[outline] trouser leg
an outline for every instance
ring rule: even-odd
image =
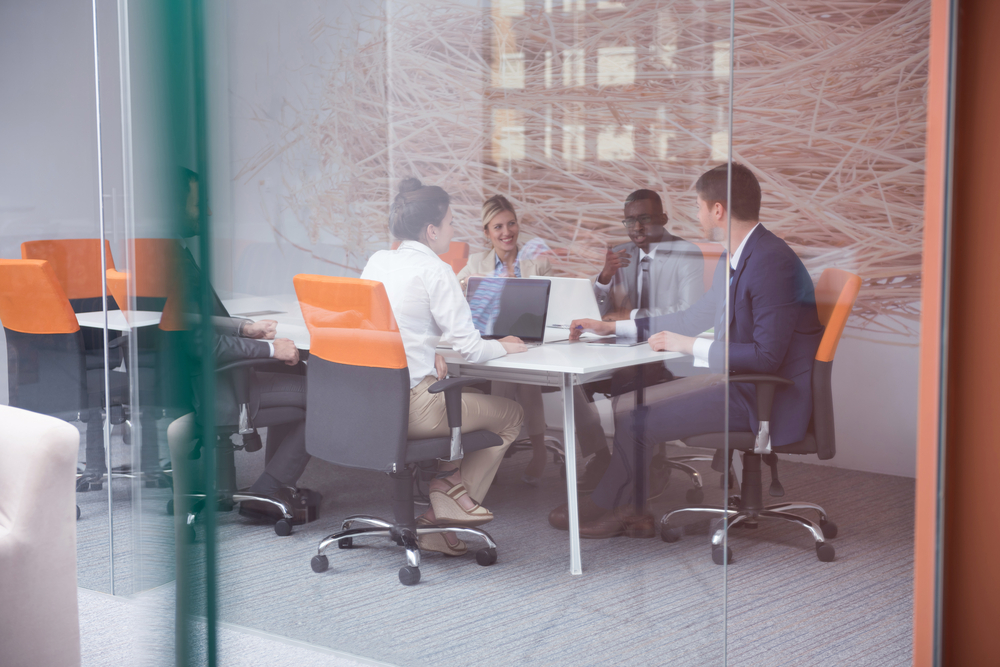
[[[662,442],[681,439],[703,433],[724,431],[725,427],[725,386],[720,383],[688,393],[678,394],[644,405],[627,412],[619,410],[616,414],[614,447],[611,464],[592,494],[591,498],[598,506],[609,509],[634,503],[636,447],[640,458],[645,461],[643,469],[648,477],[649,464],[656,446]],[[730,398],[729,431],[750,431],[749,415],[741,403]],[[637,432],[642,434],[641,440],[636,437]],[[648,478],[642,486],[648,488]]]
[[[600,420],[600,415],[594,402],[588,399],[582,387],[578,385],[574,389],[574,418],[576,434],[579,441],[582,454],[584,458],[609,449],[605,433]]]
[[[304,376],[284,373],[256,373],[254,392],[257,396],[258,409],[254,419],[255,426],[268,429],[265,456],[265,472],[282,484],[294,486],[303,472],[310,458],[305,447],[305,430],[306,384]]]

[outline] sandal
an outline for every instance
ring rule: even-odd
[[[430,490],[430,502],[437,520],[444,523],[466,526],[477,526],[493,520],[494,516],[489,510],[478,504],[470,510],[465,509],[457,502],[462,496],[469,495],[464,483],[460,482],[444,492],[437,490]]]
[[[458,544],[454,546],[448,543],[444,533],[427,533],[418,535],[418,546],[421,551],[427,551],[438,552],[448,556],[460,556],[465,554],[468,549],[466,543],[460,539],[456,537]],[[435,525],[424,517],[420,516],[416,521],[417,527],[424,526],[431,526]]]

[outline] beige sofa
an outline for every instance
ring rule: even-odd
[[[75,476],[80,434],[72,425],[55,418],[7,406],[0,406],[0,665],[7,667],[71,666],[81,664],[77,597]]]

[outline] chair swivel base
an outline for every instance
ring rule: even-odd
[[[384,537],[405,548],[407,564],[399,570],[398,576],[401,583],[408,586],[417,584],[420,579],[420,551],[418,545],[418,539],[420,535],[448,532],[464,537],[474,537],[482,539],[487,545],[476,552],[477,563],[482,566],[492,565],[497,559],[497,545],[486,531],[477,528],[444,525],[436,526],[419,526],[413,529],[405,528],[376,517],[364,515],[355,515],[344,519],[341,530],[326,537],[320,541],[317,554],[311,559],[311,566],[314,572],[321,573],[328,569],[329,561],[324,552],[327,548],[336,543],[340,549],[349,549],[353,547],[354,539],[360,537]],[[352,527],[358,523],[362,527]]]
[[[283,517],[274,523],[275,533],[279,536],[286,536],[291,534],[293,525],[299,525],[316,519],[316,505],[300,507],[291,506],[267,496],[242,491],[232,494],[224,493],[219,495],[217,501],[217,510],[222,511],[231,511],[237,503],[244,501],[258,501],[273,506]],[[196,538],[196,533],[194,527],[197,517],[205,508],[207,495],[203,494],[189,494],[182,497],[186,500],[193,501],[187,512],[185,521],[187,537],[192,543]],[[167,515],[173,515],[175,511],[174,498],[167,501]]]
[[[769,505],[760,509],[750,509],[742,505],[740,496],[730,496],[728,508],[701,505],[677,509],[663,516],[660,523],[660,534],[663,541],[670,543],[679,541],[683,535],[683,527],[676,524],[674,518],[685,513],[706,513],[721,517],[715,523],[711,539],[713,561],[717,564],[729,563],[733,561],[732,549],[727,546],[725,537],[728,530],[736,526],[756,528],[759,519],[776,519],[793,523],[801,526],[810,532],[814,540],[818,560],[825,562],[835,561],[835,548],[826,541],[837,536],[837,525],[829,520],[825,511],[819,505],[803,502],[785,502]],[[815,522],[807,518],[789,512],[792,510],[813,510],[819,514],[819,521]],[[728,519],[723,525],[722,517]]]

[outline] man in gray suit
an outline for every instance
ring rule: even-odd
[[[668,218],[664,212],[660,196],[652,190],[640,189],[630,194],[625,201],[623,224],[630,239],[629,243],[619,245],[607,251],[605,265],[593,284],[602,318],[606,320],[631,320],[683,310],[694,304],[704,293],[704,274],[702,254],[698,247],[671,234],[665,228]]]

